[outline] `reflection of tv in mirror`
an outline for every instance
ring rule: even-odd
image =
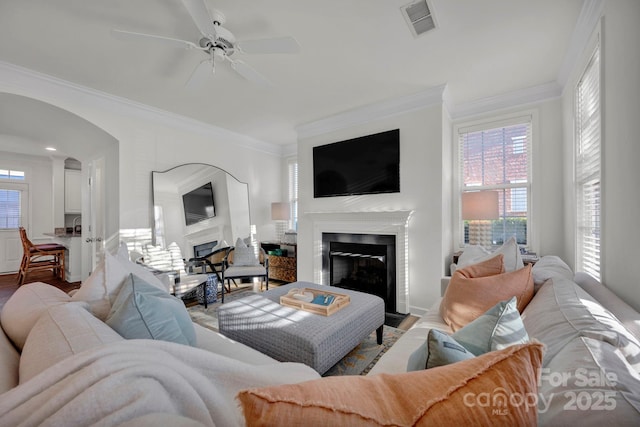
[[[323,197],[391,193],[400,192],[400,133],[399,129],[388,131],[325,145],[313,147],[314,198]]]
[[[186,224],[188,226],[210,218],[215,217],[214,199],[213,194],[212,183],[209,182],[183,195],[183,201]]]

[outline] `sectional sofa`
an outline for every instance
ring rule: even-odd
[[[157,282],[123,257],[106,254],[104,262],[72,297],[43,282],[21,286],[2,308],[0,342],[0,425],[87,425],[91,424],[139,426],[176,425],[427,425],[567,425],[579,421],[581,425],[637,425],[640,403],[640,376],[639,314],[587,275],[573,273],[556,257],[543,258],[531,272],[539,288],[521,315],[532,342],[513,345],[446,366],[407,372],[408,363],[422,350],[432,327],[452,333],[440,315],[438,302],[382,357],[367,376],[320,378],[316,371],[302,364],[280,362],[185,319]],[[127,304],[136,308],[123,317]],[[132,325],[141,323],[145,325],[140,331]],[[501,393],[506,407],[495,397]],[[161,306],[164,316],[155,317]]]

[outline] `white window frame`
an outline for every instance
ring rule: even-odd
[[[594,35],[587,50],[588,55],[581,69],[581,73],[574,87],[574,180],[575,208],[574,213],[575,225],[575,261],[576,271],[584,271],[600,281],[602,274],[601,254],[602,236],[602,208],[603,204],[602,159],[602,55],[599,29]],[[580,150],[581,146],[581,132],[579,116],[579,93],[580,87],[588,72],[594,70],[593,66],[596,55],[598,60],[597,93],[598,99],[596,112],[591,118],[595,118],[597,127],[594,137],[590,142],[595,144],[589,151],[587,160],[581,158]],[[591,191],[584,187],[590,187],[593,182],[597,182],[599,204],[597,209],[584,210],[581,201],[586,198],[593,199],[590,195]],[[590,168],[582,169],[583,164],[588,164]]]
[[[530,122],[531,137],[527,145],[528,153],[528,174],[527,222],[527,244],[524,249],[536,251],[536,243],[534,239],[535,222],[532,210],[534,195],[533,162],[534,148],[537,144],[538,132],[538,110],[532,109],[501,115],[472,120],[455,124],[452,136],[453,140],[453,187],[454,191],[452,204],[453,210],[453,220],[454,228],[453,232],[454,246],[464,250],[464,222],[461,217],[461,196],[463,189],[463,184],[460,170],[461,164],[459,134],[492,129],[520,124],[526,122]],[[478,189],[496,189],[487,187],[478,187]],[[508,188],[508,184],[499,188]]]

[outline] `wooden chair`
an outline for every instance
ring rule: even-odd
[[[21,264],[17,279],[19,286],[23,285],[28,272],[46,270],[52,270],[55,276],[65,281],[65,252],[66,248],[62,245],[56,243],[38,244],[34,244],[28,239],[25,228],[20,227],[19,230],[23,248],[23,255]]]

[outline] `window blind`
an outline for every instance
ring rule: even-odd
[[[460,128],[458,132],[458,147],[460,196],[467,191],[491,190],[499,192],[499,219],[491,221],[492,243],[497,245],[514,235],[521,246],[529,244],[530,223],[529,212],[530,188],[531,184],[530,175],[532,128],[532,116],[519,117]],[[461,236],[465,236],[462,243],[469,243],[466,223],[460,217]]]
[[[21,192],[17,190],[4,189],[0,188],[0,229],[16,229],[20,227],[21,209]]]
[[[291,159],[288,164],[288,197],[291,211],[290,214],[291,221],[290,226],[292,229],[297,230],[298,214],[298,164],[297,160]]]
[[[599,280],[600,276],[601,207],[601,120],[600,97],[600,52],[598,44],[577,85],[575,94],[576,152],[575,156],[576,166],[575,170],[576,178],[576,242],[577,266],[578,270],[588,273]]]

